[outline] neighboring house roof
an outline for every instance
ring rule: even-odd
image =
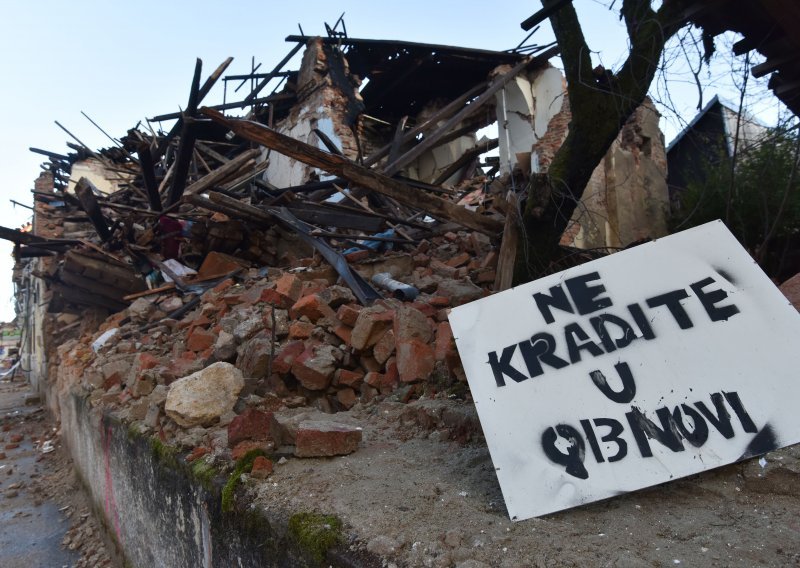
[[[693,131],[699,121],[707,115],[713,109],[718,109],[717,113],[721,119],[728,156],[733,156],[735,145],[738,112],[733,106],[722,101],[716,94],[681,132],[671,141],[666,150],[668,155],[673,148],[677,147],[687,134]],[[750,115],[743,114],[738,126],[739,149],[745,149],[751,146],[767,134],[769,128]]]

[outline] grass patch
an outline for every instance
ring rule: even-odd
[[[242,474],[250,472],[255,458],[261,456],[266,456],[266,452],[260,449],[255,449],[246,453],[241,459],[237,461],[235,468],[225,485],[222,491],[222,508],[223,512],[229,512],[233,510],[233,498],[234,492],[240,481]]]
[[[328,550],[340,541],[341,537],[342,523],[338,518],[332,515],[325,515],[313,513],[297,513],[290,518],[288,523],[289,535],[299,546],[302,551],[307,554],[318,564],[322,563]]]

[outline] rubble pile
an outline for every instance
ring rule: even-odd
[[[422,242],[410,253],[391,253],[352,265],[365,274],[398,274],[419,292],[412,302],[389,297],[363,307],[349,288],[337,284],[338,275],[318,257],[303,258],[302,267],[293,269],[248,269],[222,281],[191,300],[174,291],[139,297],[125,310],[110,317],[95,331],[60,345],[59,382],[66,387],[82,389],[91,402],[145,432],[159,435],[163,441],[187,447],[195,458],[211,450],[235,459],[256,448],[272,450],[287,444],[299,458],[350,453],[356,449],[360,433],[351,426],[321,416],[384,400],[404,402],[421,399],[470,397],[447,317],[447,309],[487,295],[497,256],[487,239],[473,233],[448,233]],[[314,408],[313,419],[292,422],[297,413],[279,411]],[[227,260],[216,253],[210,259]]]

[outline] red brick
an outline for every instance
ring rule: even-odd
[[[366,259],[370,257],[370,252],[365,250],[356,251],[345,255],[345,259],[350,263],[358,262]]]
[[[290,317],[296,319],[306,315],[312,322],[315,322],[323,317],[331,317],[335,318],[335,314],[328,304],[323,301],[316,293],[303,297],[294,304],[290,309]]]
[[[361,429],[347,425],[323,421],[304,421],[298,426],[295,437],[295,456],[300,457],[323,457],[349,454],[357,450],[362,437]]]
[[[336,369],[336,361],[331,354],[330,350],[325,348],[326,346],[313,346],[308,348],[294,360],[291,368],[291,372],[304,387],[310,390],[324,390],[330,385],[333,375]]]
[[[20,434],[14,434],[9,437],[9,442],[13,443],[17,443],[21,442],[24,438],[24,435]]]
[[[282,309],[288,309],[296,302],[291,297],[281,294],[274,289],[268,289],[263,290],[261,294],[261,301],[268,303]]]
[[[259,450],[270,451],[275,446],[269,442],[250,440],[245,440],[238,443],[233,449],[231,455],[234,460],[238,460],[245,456],[249,452],[253,450]]]
[[[303,283],[296,275],[289,273],[284,273],[276,282],[275,292],[291,299],[294,302],[300,299],[303,289]]]
[[[228,278],[216,285],[212,290],[214,293],[219,294],[225,291],[231,287],[235,284],[234,279]]]
[[[276,355],[272,363],[272,368],[273,372],[281,374],[286,374],[290,372],[292,364],[297,356],[298,356],[305,351],[305,345],[303,341],[297,340],[285,344]]]
[[[293,339],[306,339],[310,337],[315,327],[314,324],[306,322],[300,321],[294,321],[289,328],[289,337]]]
[[[186,457],[186,461],[190,463],[209,453],[211,451],[207,447],[199,446],[194,448],[192,452]]]
[[[428,301],[428,305],[438,308],[442,308],[450,306],[450,298],[443,296],[432,296]]]
[[[248,408],[244,412],[233,419],[228,426],[228,443],[229,447],[233,447],[243,440],[266,440],[270,438],[270,426],[272,419],[272,413],[266,413],[256,409]]]
[[[357,401],[357,396],[354,390],[350,388],[343,388],[345,389],[337,390],[336,397],[338,401],[345,409],[349,409],[353,407]]]
[[[349,346],[352,341],[352,328],[348,326],[344,325],[340,325],[333,328],[333,333]]]
[[[425,314],[414,306],[403,305],[402,307],[398,308],[394,322],[394,338],[397,343],[413,339],[418,339],[425,343],[429,342],[433,336],[433,332],[430,324]],[[425,306],[435,313],[432,307],[425,304],[419,304]]]
[[[195,328],[190,334],[187,340],[187,348],[193,352],[203,351],[212,347],[216,339],[214,334],[201,328]]]
[[[273,462],[269,459],[263,456],[258,456],[254,459],[250,473],[251,477],[258,479],[266,479],[273,471]]]
[[[395,336],[393,330],[388,330],[373,347],[373,355],[378,363],[382,364],[385,363],[395,350]]]
[[[398,341],[396,348],[398,370],[401,382],[413,382],[427,379],[433,371],[435,360],[433,347],[417,339],[412,339],[401,342]]]
[[[337,369],[334,376],[334,384],[341,386],[356,387],[364,380],[364,373],[359,371],[355,371],[344,369]]]
[[[147,370],[154,368],[160,364],[160,360],[155,357],[149,353],[144,352],[137,355],[137,366],[140,371]]]
[[[340,306],[336,314],[337,319],[339,319],[343,323],[351,327],[355,326],[360,310],[350,305],[344,305]]]
[[[360,312],[353,330],[351,343],[353,347],[359,350],[363,350],[374,345],[391,326],[395,311],[386,309],[380,306],[373,306],[373,307],[362,309]]]
[[[453,257],[446,261],[447,265],[455,268],[463,266],[467,264],[472,258],[470,254],[464,252]]]
[[[444,361],[450,352],[454,349],[452,329],[448,322],[443,322],[438,324],[436,336],[435,349],[435,361]]]

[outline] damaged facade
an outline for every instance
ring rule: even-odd
[[[570,117],[562,74],[548,63],[553,49],[534,55],[377,40],[290,36],[287,40],[305,49],[299,71],[284,71],[279,64],[243,102],[200,109],[202,97],[224,73],[228,60],[201,87],[199,63],[185,114],[158,117],[179,119],[168,133],[131,129],[117,147],[96,151],[75,144],[69,156],[38,150],[51,160],[36,182],[33,234],[4,230],[0,236],[16,242],[15,280],[24,329],[21,354],[30,379],[64,423],[78,429],[77,401],[178,449],[188,462],[229,463],[255,450],[300,458],[349,454],[357,449],[362,433],[347,411],[384,399],[402,403],[439,398],[469,400],[469,392],[447,319],[447,309],[498,291],[510,267],[498,265],[506,193],[524,191],[529,174],[543,172],[566,135]],[[621,246],[666,233],[667,191],[663,140],[651,102],[634,114],[596,172],[562,245],[589,249]],[[480,431],[475,418],[440,414],[419,419],[444,438],[463,442]],[[250,107],[246,120],[226,117],[220,109]],[[259,96],[270,79],[285,78],[271,95]],[[257,469],[266,477],[273,466],[262,459]],[[496,139],[477,131],[496,124]]]

